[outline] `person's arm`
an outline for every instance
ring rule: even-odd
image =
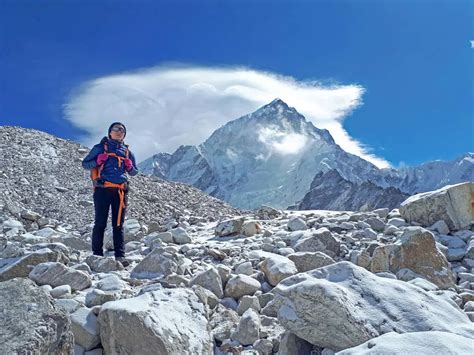
[[[97,167],[97,157],[101,152],[101,151],[98,145],[95,145],[91,150],[87,156],[83,159],[82,164],[83,168],[86,169],[90,170],[96,167]]]
[[[127,171],[130,176],[134,176],[138,174],[138,169],[137,167],[135,158],[132,152],[130,150],[129,152],[129,157],[132,162],[132,166],[131,170]]]

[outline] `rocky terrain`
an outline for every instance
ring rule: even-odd
[[[18,353],[26,349],[33,352],[53,354],[329,354],[431,353],[468,354],[474,347],[474,237],[472,209],[469,202],[474,190],[474,182],[450,187],[404,203],[399,210],[381,209],[367,212],[305,211],[283,211],[265,207],[254,213],[213,222],[190,224],[185,218],[175,219],[165,232],[143,233],[148,227],[133,219],[126,221],[126,258],[131,264],[125,268],[114,260],[110,250],[105,257],[91,256],[89,235],[81,235],[77,230],[47,227],[27,232],[23,218],[10,218],[3,207],[0,217],[0,303],[5,306],[0,314],[0,353]],[[429,225],[420,225],[419,216],[428,216],[435,221]]]
[[[41,131],[9,126],[0,126],[0,153],[2,157],[0,161],[0,201],[11,216],[21,216],[22,211],[29,210],[34,215],[24,218],[25,227],[29,231],[48,226],[57,227],[60,223],[66,228],[74,228],[82,234],[88,233],[94,218],[92,182],[89,177],[89,171],[82,169],[81,162],[90,149],[77,143],[59,138]],[[193,222],[215,220],[224,215],[240,214],[240,211],[217,199],[212,197],[189,185],[166,181],[156,177],[148,177],[140,174],[131,178],[131,192],[129,196],[129,209],[127,216],[145,223],[153,229],[162,228],[171,220],[185,216]],[[38,215],[44,217],[39,220]]]
[[[92,206],[77,201],[88,201],[89,188],[86,173],[78,168],[87,148],[31,130],[2,127],[1,155],[8,157],[2,163],[2,198],[0,202],[0,354],[268,354],[471,354],[474,346],[474,182],[463,183],[408,197],[396,210],[383,208],[361,212],[316,210],[300,211],[276,209],[264,206],[254,211],[239,211],[189,186],[138,176],[132,180],[131,205],[124,226],[128,267],[113,259],[110,228],[106,233],[106,257],[92,256],[90,249]],[[39,138],[50,140],[43,145]],[[31,150],[20,150],[27,145]]]

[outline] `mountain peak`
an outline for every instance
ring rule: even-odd
[[[300,115],[296,110],[295,108],[288,106],[289,105],[279,98],[275,98],[274,100],[267,104],[261,107],[256,111],[255,110],[254,114],[261,115],[265,115],[269,114],[273,115],[278,114],[282,114],[286,113],[287,114],[296,115],[300,116]]]
[[[288,107],[288,106],[284,101],[279,98],[275,98],[269,105],[274,106],[281,106]]]

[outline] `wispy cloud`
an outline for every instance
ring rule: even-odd
[[[262,127],[258,132],[258,140],[277,152],[285,155],[290,154],[296,154],[304,147],[307,140],[307,136],[301,134],[295,133],[282,132],[276,127]]]
[[[82,143],[92,147],[104,134],[112,121],[122,121],[127,127],[127,142],[135,153],[139,162],[160,151],[173,152],[180,144],[200,144],[217,128],[229,121],[251,112],[278,97],[301,113],[317,127],[328,129],[336,142],[345,150],[369,161],[382,168],[389,165],[387,161],[370,153],[370,149],[362,143],[352,138],[343,127],[343,120],[362,103],[364,88],[358,85],[324,85],[318,82],[298,81],[291,77],[240,67],[213,67],[170,65],[165,65],[149,69],[123,73],[99,78],[86,83],[76,90],[64,107],[66,119],[87,132],[86,136],[80,138]],[[301,143],[300,137],[288,137],[275,141],[275,149],[289,153],[292,147]]]

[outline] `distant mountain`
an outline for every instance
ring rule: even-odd
[[[293,207],[293,209],[306,210],[316,209],[337,210],[370,210],[387,207],[391,209],[398,207],[398,205],[411,195],[402,192],[398,189],[393,187],[384,188],[380,187],[369,181],[358,184],[349,181],[343,178],[337,170],[333,169],[325,173],[321,172],[317,173],[312,182],[309,190],[300,203]]]
[[[389,181],[390,185],[398,188],[406,193],[413,194],[420,192],[424,192],[438,189],[446,185],[467,181],[474,181],[474,153],[467,153],[462,156],[452,161],[445,161],[437,160],[424,163],[418,166],[410,167],[402,167],[397,170],[391,169],[382,169],[382,175],[384,175],[386,181]]]
[[[279,99],[275,100],[252,113],[234,120],[215,130],[205,142],[196,146],[180,146],[173,154],[159,153],[141,163],[139,167],[143,173],[190,184],[239,208],[256,208],[264,204],[282,208],[299,203],[306,197],[306,205],[310,205],[307,195],[316,176],[317,180],[333,178],[332,174],[323,174],[335,169],[341,178],[350,184],[352,193],[364,194],[368,192],[367,188],[360,188],[365,182],[371,182],[370,197],[380,205],[381,201],[398,201],[401,192],[408,194],[436,189],[447,184],[474,180],[474,163],[473,154],[469,153],[459,160],[452,162],[433,162],[424,164],[418,167],[399,169],[380,169],[371,163],[357,156],[346,152],[335,143],[328,130],[317,128],[302,115]],[[378,201],[375,197],[376,191],[386,196]],[[346,206],[340,205],[340,209],[354,209],[348,201]],[[316,198],[316,191],[313,186],[312,198]],[[362,195],[354,199],[362,201],[365,197]],[[387,196],[391,193],[395,194],[391,200]]]
[[[265,204],[283,208],[302,198],[307,192],[315,174],[320,171],[336,169],[349,181],[362,183],[369,177],[375,178],[379,173],[379,169],[372,164],[343,150],[336,144],[328,131],[317,128],[294,109],[289,107],[282,101],[277,99],[253,113],[229,122],[215,131],[205,142],[197,146],[181,146],[172,154],[158,154],[138,165],[142,172],[163,177],[170,180],[188,183],[237,207],[244,208],[253,208]]]

